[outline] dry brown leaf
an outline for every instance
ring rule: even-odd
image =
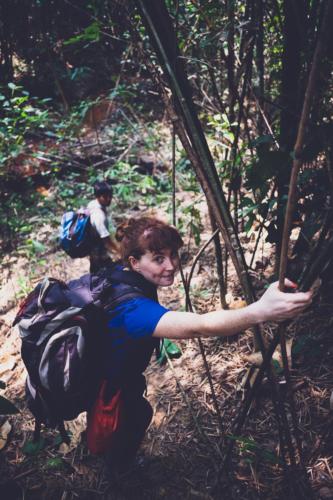
[[[0,450],[1,450],[6,446],[8,439],[9,434],[12,428],[12,427],[8,420],[6,420],[2,425],[0,428]]]
[[[90,467],[88,467],[82,464],[73,464],[73,467],[78,474],[81,475],[88,476],[92,472]]]
[[[68,445],[62,443],[59,448],[60,453],[66,454],[78,446],[81,441],[81,435],[86,429],[87,424],[86,419],[86,413],[82,413],[74,420],[66,422],[66,429],[69,434],[70,432],[70,444]]]
[[[255,369],[253,372],[249,381],[251,387],[252,387],[254,383],[259,372],[259,369]]]
[[[239,309],[245,307],[247,305],[246,301],[239,299],[235,299],[234,301],[233,299],[229,305],[229,308],[232,309]]]
[[[10,355],[2,356],[2,357],[0,361],[0,377],[4,374],[9,371],[12,371],[16,365],[16,360],[13,356]]]
[[[259,367],[261,366],[263,358],[261,352],[255,352],[247,356],[244,356],[244,359],[252,365]],[[272,359],[279,363],[279,365],[282,369],[283,365],[281,347],[279,344],[273,354]],[[287,339],[286,342],[286,349],[287,357],[289,368],[291,368],[292,364],[291,351],[293,340],[294,339]]]
[[[249,383],[251,387],[253,386],[254,382],[259,371],[259,369],[252,366],[246,370],[246,372],[241,381],[238,385],[236,390],[240,390],[244,389],[247,382]]]
[[[286,349],[288,362],[290,369],[292,366],[292,358],[291,353],[292,349],[293,339],[291,338],[286,340]]]
[[[245,361],[251,364],[252,365],[260,367],[261,363],[262,365],[262,360],[263,360],[261,352],[255,352],[249,355],[245,356],[244,357]]]
[[[40,186],[36,188],[36,191],[40,194],[45,197],[49,197],[50,195],[50,191],[46,188],[42,186]]]
[[[65,455],[70,452],[73,447],[64,442],[62,442],[59,447],[58,452],[64,455]]]
[[[157,410],[154,416],[153,422],[156,427],[159,428],[162,424],[166,417],[166,413],[162,410]]]

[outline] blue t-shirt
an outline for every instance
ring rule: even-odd
[[[145,297],[139,297],[131,299],[119,305],[112,310],[108,312],[109,319],[106,338],[105,355],[105,376],[111,386],[116,388],[121,387],[131,386],[147,367],[154,349],[159,346],[159,339],[151,337],[160,319],[168,310],[153,300]]]

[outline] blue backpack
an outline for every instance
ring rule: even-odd
[[[60,247],[72,258],[81,258],[88,255],[96,242],[96,236],[92,228],[90,220],[90,215],[88,209],[80,209],[76,212],[72,211],[65,212],[62,218],[60,230]]]

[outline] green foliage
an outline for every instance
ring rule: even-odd
[[[53,446],[58,447],[63,443],[63,440],[60,434],[59,434],[55,436],[54,437],[53,442]],[[70,430],[69,432],[68,430],[68,435],[71,436]]]
[[[272,359],[272,363],[274,370],[277,375],[282,374],[283,374],[284,371],[282,366],[280,364],[278,360],[274,359]]]
[[[258,151],[258,158],[248,166],[246,173],[247,180],[246,181],[246,186],[261,197],[266,195],[269,185],[268,181],[280,176],[280,174],[290,170],[291,158],[287,153],[280,151],[272,151],[260,148]]]
[[[162,345],[159,356],[156,361],[161,365],[165,364],[167,362],[167,358],[175,359],[181,357],[182,353],[178,346],[173,342],[168,339],[163,339]]]
[[[49,119],[49,113],[45,106],[49,99],[39,99],[30,97],[29,93],[21,87],[13,83],[8,83],[7,89],[3,87],[0,90],[0,100],[2,107],[0,127],[0,177],[8,175],[5,167],[10,160],[15,160],[24,149],[24,142],[28,134],[40,129],[44,128]]]
[[[24,250],[25,255],[31,260],[36,260],[42,254],[46,251],[46,246],[42,243],[36,240],[30,238],[26,240],[25,245],[23,245],[18,249],[23,250]]]
[[[47,460],[45,465],[46,469],[51,469],[62,470],[64,469],[66,465],[62,458],[58,457],[54,457]]]
[[[265,449],[254,440],[250,438],[241,436],[227,435],[228,439],[236,441],[239,445],[240,449],[240,453],[245,456],[245,462],[252,463],[262,461],[267,462],[273,464],[281,464],[281,459],[274,453]]]
[[[253,199],[249,197],[245,196],[241,198],[238,213],[239,216],[246,220],[244,227],[245,232],[248,233],[251,231],[253,224],[257,217],[256,216],[258,209],[260,206],[259,204],[255,203]]]
[[[25,443],[22,449],[23,453],[29,456],[36,456],[39,452],[45,448],[46,444],[45,438],[41,437],[38,441],[34,441],[30,440]]]
[[[2,234],[7,234],[7,240],[13,239],[17,233],[22,232],[22,234],[29,234],[33,226],[32,222],[27,222],[22,215],[32,207],[36,206],[37,202],[38,196],[34,191],[26,189],[28,190],[22,194],[15,192],[10,192],[8,187],[6,190],[6,185],[4,182],[2,189],[0,187],[0,193],[2,190],[3,202],[0,208],[0,227],[2,227]]]
[[[170,189],[170,176],[164,172],[152,177],[138,174],[135,156],[140,146],[149,151],[162,147],[152,127],[146,131],[138,116],[147,101],[151,113],[158,98],[151,104],[155,91],[147,93],[147,70],[138,48],[137,38],[132,46],[129,22],[142,37],[144,47],[150,51],[150,60],[157,60],[139,16],[128,3],[120,9],[118,2],[91,2],[79,9],[70,3],[60,3],[53,12],[45,1],[38,1],[20,6],[20,19],[15,23],[9,15],[8,37],[2,33],[3,47],[8,46],[13,64],[5,86],[1,92],[5,122],[0,125],[0,177],[7,175],[7,165],[18,158],[24,147],[26,136],[41,130],[57,145],[61,142],[76,149],[80,140],[80,133],[89,110],[100,103],[99,95],[108,96],[118,110],[109,134],[112,160],[107,170],[93,168],[93,160],[86,154],[81,177],[70,172],[67,183],[56,177],[62,170],[61,160],[50,163],[50,179],[56,193],[52,208],[77,207],[84,203],[91,194],[90,185],[93,179],[107,177],[117,181],[115,192],[121,206],[140,207],[144,204],[150,207],[167,200]],[[205,125],[208,140],[224,189],[239,189],[240,204],[234,207],[244,222],[247,233],[253,229],[253,224],[266,218],[270,239],[275,242],[280,229],[277,214],[283,212],[285,199],[282,195],[269,201],[268,193],[273,184],[288,174],[292,158],[289,152],[275,151],[272,137],[264,126],[259,127],[259,109],[264,93],[266,102],[264,112],[276,138],[284,134],[278,108],[285,96],[283,59],[296,47],[288,47],[279,3],[274,3],[264,10],[262,21],[257,18],[257,3],[251,9],[241,2],[231,2],[225,10],[215,1],[202,3],[165,1],[177,29],[177,38],[201,120]],[[315,161],[329,143],[331,135],[331,103],[324,74],[329,74],[330,62],[325,60],[319,83],[323,97],[314,113],[309,130],[309,140],[303,152],[306,161]],[[5,241],[15,244],[17,239],[29,236],[29,225],[18,217],[26,207],[33,212],[33,197],[22,202],[6,192],[4,207],[0,212],[0,224]],[[38,83],[38,88],[50,89],[64,108],[71,107],[68,115],[58,115],[56,124],[52,125],[44,101],[34,99],[18,85],[20,77]],[[314,18],[303,26],[305,44],[300,43],[300,77],[295,89],[299,96],[303,95],[313,46],[317,36],[319,19]],[[184,155],[180,155],[177,166],[177,180],[180,188],[198,193],[198,184]],[[186,209],[179,217],[182,230],[194,235],[196,243],[200,242],[201,220],[194,210]],[[38,253],[32,242],[25,240],[22,249],[30,256]],[[261,29],[264,41],[263,56],[263,75],[260,74],[260,48],[258,44]],[[247,59],[253,39],[255,43],[254,58],[250,63],[251,71],[247,73]],[[127,156],[121,154],[139,135],[140,139]],[[299,116],[299,110],[290,99],[290,116]],[[314,224],[307,220],[306,237],[314,234]],[[44,200],[44,220],[53,202]],[[320,225],[323,215],[316,211],[316,225]],[[300,221],[308,216],[299,209]],[[306,17],[299,16],[300,27]],[[304,197],[301,204],[311,206]],[[36,205],[43,201],[34,196]],[[243,89],[246,98],[242,104]],[[238,144],[234,143],[239,131]]]
[[[203,232],[203,226],[202,222],[200,209],[198,207],[199,199],[195,198],[193,202],[190,203],[186,206],[176,203],[179,207],[176,214],[181,213],[181,215],[177,217],[177,226],[180,232],[189,236],[189,241],[193,236],[196,246],[200,245],[202,230]]]
[[[240,197],[238,209],[238,216],[243,219],[245,232],[250,233],[255,222],[266,222],[267,229],[271,233],[276,230],[275,221],[277,201],[276,197],[268,197],[272,184],[282,175],[287,176],[291,166],[291,155],[282,151],[272,149],[274,142],[272,135],[261,135],[251,142],[251,147],[256,149],[256,154],[251,161],[247,161],[245,167],[241,167],[241,161],[246,153],[241,151],[238,157],[236,164],[241,170],[243,181],[243,185],[246,190]],[[224,174],[224,178],[229,178],[228,169]]]
[[[143,175],[138,172],[138,166],[122,161],[113,165],[111,169],[107,170],[106,175],[108,178],[117,182],[114,186],[114,194],[116,199],[128,207],[135,206],[143,200],[144,200],[144,205],[151,207],[155,206],[157,202],[159,202],[166,198],[168,194],[163,195],[160,188],[165,182],[163,176],[157,177],[153,177],[149,175]]]
[[[25,256],[28,260],[28,264],[25,270],[25,275],[19,275],[17,280],[19,289],[16,293],[16,298],[21,299],[25,298],[31,291],[34,287],[33,283],[33,279],[40,274],[42,266],[47,266],[47,260],[43,256],[47,248],[46,245],[34,239],[28,238],[25,243],[19,246],[17,250],[19,254]]]
[[[31,97],[22,87],[10,82],[7,87],[2,87],[0,93],[0,99],[2,106],[0,128],[0,194],[2,201],[0,209],[0,228],[5,240],[10,243],[18,233],[29,233],[31,229],[31,224],[27,224],[22,216],[29,207],[37,204],[38,194],[30,189],[32,182],[29,177],[22,178],[20,183],[16,183],[17,170],[20,171],[24,159],[29,162],[29,157],[33,158],[34,154],[28,149],[27,140],[34,134],[38,134],[50,125],[50,114],[46,106],[50,99],[39,99]],[[12,191],[11,184],[17,188],[16,192]]]
[[[55,124],[54,129],[54,133],[52,130],[52,136],[56,138],[59,142],[65,141],[69,141],[77,139],[79,137],[84,118],[91,107],[97,103],[99,99],[84,99],[77,104],[73,105],[69,113],[60,118]]]
[[[114,189],[116,203],[122,206],[136,207],[144,204],[151,207],[168,199],[171,188],[170,174],[164,170],[153,175],[141,173],[137,160],[142,155],[159,149],[162,141],[159,135],[158,124],[141,122],[135,114],[135,122],[127,117],[132,115],[130,100],[135,96],[136,86],[118,85],[110,94],[110,98],[122,100],[123,111],[119,119],[106,129],[112,150],[109,154],[114,153],[115,160],[109,159],[112,166],[105,169],[96,169],[90,164],[88,151],[80,150],[86,165],[78,169],[72,168],[66,172],[66,177],[62,175],[63,168],[61,156],[58,151],[62,143],[66,144],[66,153],[72,146],[76,155],[81,146],[80,135],[84,120],[91,107],[99,104],[102,99],[86,99],[72,109],[68,116],[53,115],[44,131],[46,136],[52,140],[54,150],[58,153],[55,159],[47,163],[48,169],[43,173],[52,190],[52,196],[44,197],[35,191],[32,180],[24,178],[24,192],[14,193],[7,189],[1,210],[3,215],[0,222],[4,229],[5,241],[15,245],[19,242],[19,252],[29,258],[30,263],[43,264],[42,256],[48,247],[33,234],[34,229],[48,221],[51,226],[55,228],[54,239],[60,222],[60,215],[53,217],[55,213],[84,206],[93,196],[93,183],[97,180],[108,178],[116,182]],[[47,159],[49,153],[52,159],[53,150],[40,143],[39,148]],[[132,142],[130,153],[122,160],[117,160]],[[21,294],[25,295],[26,287],[22,286]],[[123,106],[129,106],[129,111]]]
[[[230,148],[234,141],[235,137],[231,127],[236,123],[230,124],[228,117],[225,113],[216,113],[213,115],[208,115],[207,122],[209,128],[207,129],[213,134],[214,138],[212,142],[212,147],[222,146],[222,151],[226,148]]]
[[[94,21],[94,22],[84,29],[83,32],[78,35],[72,37],[67,40],[63,41],[64,46],[75,44],[79,42],[98,42],[100,39],[100,23],[96,21]]]
[[[29,294],[32,289],[31,285],[30,280],[28,277],[19,275],[21,276],[18,277],[18,283],[19,289],[17,293],[17,298],[20,299],[24,298]]]

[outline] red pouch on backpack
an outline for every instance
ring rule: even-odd
[[[94,454],[102,454],[109,450],[112,444],[114,433],[119,429],[122,413],[122,403],[121,392],[119,389],[109,402],[105,402],[104,398],[107,382],[103,381],[96,401],[87,416],[87,443],[89,451]]]

